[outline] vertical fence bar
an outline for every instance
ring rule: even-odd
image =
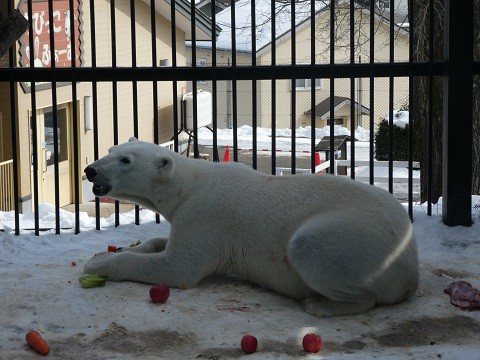
[[[58,130],[57,132],[58,124],[57,97],[57,89],[56,82],[51,82],[52,90],[52,97],[53,119],[53,125],[54,133],[53,131],[54,143],[54,183],[55,205],[55,230],[56,234],[60,234],[60,214],[59,169],[58,139]],[[48,0],[49,33],[51,65],[51,69],[55,69],[56,65],[55,60],[55,42],[54,29],[53,6],[53,0]]]
[[[272,147],[271,156],[271,173],[276,175],[276,79],[272,77],[271,82],[271,109],[272,113],[271,128],[272,128],[271,133],[271,149]],[[276,63],[276,10],[275,1],[271,0],[271,45],[271,62],[272,68]]]
[[[132,67],[135,68],[137,67],[136,49],[136,21],[135,4],[135,0],[130,0],[130,16],[131,24],[130,22],[131,32],[131,45]],[[138,83],[135,79],[132,83],[133,110],[134,132],[134,137],[139,138],[138,127]],[[135,203],[135,224],[138,225],[140,224],[139,215],[139,206]]]
[[[447,73],[444,79],[443,157],[443,193],[442,212],[443,222],[450,227],[459,225],[472,226],[472,201],[471,197],[472,181],[472,161],[473,91],[473,26],[474,0],[457,1],[445,0],[445,31],[444,36],[445,50],[444,59],[447,63]]]
[[[20,231],[19,212],[20,212],[19,205],[19,188],[18,183],[19,179],[18,174],[18,167],[17,144],[17,125],[16,120],[17,116],[16,111],[16,87],[14,82],[10,80],[10,100],[11,122],[12,148],[13,172],[13,179],[14,197],[13,201],[14,205],[14,215],[15,231],[15,235],[19,235]],[[14,47],[12,46],[9,51],[9,67],[13,69],[15,65],[14,58]],[[11,1],[8,1],[8,13],[11,14],[13,10]]]
[[[156,32],[156,7],[155,0],[151,0],[150,4],[151,16],[151,37],[152,59],[152,67],[155,68],[157,67],[157,55]],[[154,143],[158,145],[159,143],[159,128],[158,105],[158,84],[157,80],[152,82],[153,90],[153,115],[154,137]],[[157,212],[155,215],[155,220],[157,224],[160,223],[160,216]]]
[[[393,121],[394,93],[394,77],[390,75],[389,80],[389,122],[388,151],[388,160],[389,164],[388,169],[388,191],[393,194],[393,151],[394,147],[393,128]]]
[[[194,158],[199,158],[198,130],[198,105],[197,80],[193,80],[193,114],[194,153]],[[194,69],[197,67],[196,60],[196,8],[195,1],[191,1],[191,32],[192,54],[192,64],[191,64]],[[211,10],[214,11],[214,9]]]
[[[178,121],[178,81],[174,79],[172,88],[173,110],[174,145],[175,152],[179,152],[178,134],[178,130],[179,126]],[[172,54],[171,52],[172,60],[172,66],[173,68],[177,67],[177,59],[176,28],[176,9],[175,11],[176,4],[176,0],[171,0],[171,32],[172,40],[171,38],[172,48]],[[193,49],[193,43],[192,46]]]
[[[427,150],[428,148],[427,157],[427,215],[432,216],[432,199],[433,177],[433,89],[433,77],[431,69],[429,65],[428,78],[428,108],[427,131]],[[433,63],[434,35],[434,0],[429,0],[429,40],[428,61],[430,65]]]
[[[257,80],[253,79],[252,82],[252,125],[253,129],[252,138],[253,145],[252,164],[253,169],[257,169]],[[251,40],[252,48],[252,63],[253,71],[255,71],[256,63],[256,26],[255,1],[251,1],[251,30],[252,42]]]
[[[355,96],[355,78],[351,76],[350,81],[350,97],[351,101],[350,114],[351,119],[350,124],[351,129],[350,134],[351,139],[350,143],[351,157],[351,178],[355,180],[355,109],[356,105]],[[355,11],[355,5],[354,0],[350,0],[350,20],[349,24],[350,28],[350,63],[353,64],[355,63],[355,50],[354,27],[354,23],[355,19],[354,15]],[[357,112],[359,113],[359,118],[362,114],[362,109],[358,106]],[[360,92],[358,96],[361,96]],[[358,103],[362,103],[359,100]],[[361,124],[357,124],[358,127]]]
[[[94,158],[95,162],[99,157],[98,140],[98,87],[96,81],[92,81],[92,88],[93,122],[93,130],[94,152]],[[92,68],[97,68],[96,45],[96,26],[95,24],[96,20],[95,15],[94,0],[90,0],[90,20],[91,42],[91,46]],[[98,197],[95,197],[95,208],[96,230],[100,230],[100,202]]]
[[[113,78],[112,83],[112,94],[113,100],[112,104],[113,108],[113,119],[114,145],[118,145],[118,87],[117,80]],[[116,54],[116,25],[115,4],[115,0],[110,0],[110,12],[111,32],[112,54],[111,52],[112,62],[112,68],[117,67]],[[119,201],[115,199],[115,227],[118,227],[120,224],[119,211]]]
[[[334,139],[334,126],[335,122],[334,107],[334,103],[335,87],[334,85],[335,79],[332,75],[330,78],[330,101],[329,105],[330,109],[330,150],[329,154],[330,158],[330,165],[329,170],[330,174],[335,174],[335,162]],[[335,64],[335,25],[334,27],[335,19],[335,1],[331,1],[330,4],[330,64],[333,65]]]
[[[238,124],[237,101],[237,81],[236,76],[232,80],[232,107],[233,115],[232,119],[233,121],[233,147],[234,161],[238,163]],[[237,61],[236,54],[236,13],[235,4],[234,0],[231,4],[231,21],[232,61],[232,74],[236,74]]]
[[[412,115],[414,111],[413,102],[414,104],[414,96],[413,92],[414,88],[414,79],[412,74],[410,72],[409,79],[409,117],[408,122],[409,126],[408,135],[408,211],[411,221],[413,221],[413,126]],[[414,59],[414,23],[413,0],[409,0],[408,5],[409,37],[409,62],[412,66]]]
[[[291,174],[296,174],[296,78],[292,76],[291,83],[291,89],[292,87],[291,96]],[[296,27],[295,0],[291,0],[290,4],[291,6],[291,64],[293,68],[296,64]]]
[[[32,132],[33,174],[33,192],[34,214],[34,218],[35,236],[39,235],[39,195],[38,180],[39,182],[38,173],[38,151],[37,147],[38,143],[37,120],[36,97],[36,85],[34,79],[31,83],[31,116],[30,120]],[[34,44],[33,21],[33,9],[32,0],[28,0],[27,8],[28,7],[29,31],[30,62],[30,67],[35,68],[34,59]]]
[[[389,164],[388,169],[388,189],[390,193],[393,193],[393,151],[394,147],[393,128],[393,122],[394,92],[394,77],[391,75],[389,78],[389,125],[388,148],[388,160]],[[394,16],[394,7],[391,3],[390,11],[389,52],[390,54],[389,59],[389,63],[392,64],[395,62],[394,43],[394,23],[395,25]]]
[[[370,129],[369,130],[370,147],[369,152],[369,183],[374,186],[374,128],[375,124],[374,119],[374,102],[375,80],[374,76],[370,76],[369,81],[370,85],[369,94],[369,104],[370,108],[369,125]],[[372,66],[376,62],[374,57],[375,51],[375,2],[370,0],[370,24],[369,22],[370,38],[369,43],[370,47],[369,51],[370,53],[370,57],[369,61]]]
[[[80,202],[79,183],[79,148],[78,139],[79,135],[78,126],[77,101],[77,85],[75,81],[72,81],[72,106],[73,138],[73,142],[74,184],[75,212],[75,234],[80,233],[80,215],[79,206]],[[70,20],[71,53],[72,51],[71,60],[71,67],[76,69],[75,32],[75,9],[73,0],[69,0]]]
[[[311,110],[311,135],[310,133],[311,139],[310,147],[311,157],[311,172],[315,174],[316,162],[316,154],[315,150],[316,134],[316,106],[315,102],[316,94],[316,77],[312,74],[311,81],[311,100],[310,98],[311,106],[310,104]],[[310,26],[311,24],[310,35],[311,39],[310,48],[311,63],[312,67],[315,65],[316,61],[315,51],[316,49],[315,43],[316,39],[315,18],[315,0],[310,0]]]
[[[213,162],[219,162],[218,147],[218,113],[217,84],[217,80],[212,78],[212,103],[213,109],[212,113],[213,119]],[[216,45],[216,8],[217,0],[213,0],[212,15],[212,67],[215,68],[217,67],[217,58],[216,54],[217,50]]]

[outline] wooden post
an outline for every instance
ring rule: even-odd
[[[12,13],[7,16],[5,20],[0,23],[0,60],[24,33],[29,27],[29,23],[27,19],[22,15],[18,9],[15,9]]]

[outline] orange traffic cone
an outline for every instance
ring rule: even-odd
[[[322,163],[321,160],[319,152],[315,152],[315,165],[316,167]],[[321,171],[317,172],[319,173],[323,173],[322,169]]]
[[[230,148],[227,144],[226,149],[224,155],[223,162],[229,162],[231,161],[230,156]]]

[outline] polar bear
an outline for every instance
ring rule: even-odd
[[[235,163],[216,163],[185,157],[156,145],[131,138],[129,142],[111,148],[108,155],[86,167],[85,172],[96,196],[108,196],[136,203],[163,215],[172,225],[169,238],[154,238],[137,247],[123,249],[119,252],[100,253],[87,262],[84,268],[85,273],[108,276],[110,280],[121,281],[126,280],[153,284],[164,283],[172,287],[188,288],[196,286],[199,281],[213,274],[224,274],[247,280],[291,298],[304,301],[306,312],[319,316],[331,316],[364,313],[376,305],[399,303],[416,291],[418,280],[418,254],[410,220],[403,206],[389,193],[381,189],[342,177],[318,174],[283,176],[273,176],[260,173],[244,165]]]

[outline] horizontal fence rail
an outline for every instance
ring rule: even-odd
[[[61,200],[61,163],[66,155],[74,168],[69,170],[70,191],[75,213],[75,233],[80,232],[80,215],[82,167],[101,157],[100,147],[104,146],[103,132],[109,132],[109,146],[119,144],[124,127],[132,130],[130,135],[143,139],[146,116],[154,129],[150,141],[175,151],[199,157],[220,161],[220,125],[232,131],[231,146],[233,161],[243,161],[247,148],[254,170],[260,167],[260,156],[269,156],[271,174],[338,173],[338,166],[349,168],[351,179],[372,184],[384,183],[387,190],[395,195],[394,185],[403,185],[410,217],[413,221],[413,194],[418,195],[419,180],[412,171],[421,167],[414,155],[413,120],[416,78],[426,78],[428,83],[426,126],[426,166],[420,169],[427,174],[427,212],[431,216],[433,176],[433,86],[435,77],[444,78],[444,109],[462,106],[471,110],[472,75],[480,75],[480,60],[473,61],[473,41],[465,45],[450,39],[469,39],[473,32],[473,1],[445,0],[445,56],[440,59],[434,58],[434,1],[428,1],[428,49],[426,58],[415,59],[416,20],[413,0],[408,0],[408,10],[403,19],[410,27],[405,31],[407,59],[399,60],[396,46],[398,26],[397,9],[382,13],[374,1],[273,1],[262,7],[261,1],[250,1],[247,11],[250,22],[241,28],[244,14],[235,2],[229,7],[228,19],[218,13],[204,14],[195,1],[171,0],[165,2],[131,0],[119,2],[110,0],[101,5],[93,0],[69,0],[63,24],[68,24],[69,31],[65,32],[71,57],[62,64],[52,60],[49,65],[38,63],[40,50],[37,22],[31,21],[28,35],[9,51],[8,66],[0,61],[0,83],[7,83],[10,103],[2,112],[9,113],[12,142],[11,158],[0,164],[0,211],[15,210],[15,233],[19,235],[19,198],[29,198],[34,214],[34,232],[38,235],[40,230],[39,205],[43,189],[38,185],[51,175],[52,192],[57,234],[61,231],[60,216]],[[355,139],[357,115],[368,129],[369,139],[367,160],[359,160],[361,150],[351,140],[346,161],[332,156],[322,163],[315,156],[317,143],[316,130],[322,120],[328,128],[328,149],[323,151],[338,155],[335,145],[336,98],[341,93],[350,99],[344,111],[349,114],[350,138]],[[462,193],[445,191],[444,221],[450,225],[471,224],[465,199],[471,169],[459,167],[452,155],[443,176],[450,190],[460,188]],[[408,84],[408,161],[394,161],[394,116],[399,96],[395,90],[403,77]],[[204,145],[200,153],[199,121],[205,110],[200,109],[200,91],[207,83],[212,94],[211,144]],[[450,154],[459,142],[466,150],[472,145],[467,133],[470,124],[469,111],[464,111],[460,127],[444,134],[444,155]],[[52,20],[58,3],[52,0],[9,0],[6,5],[8,15],[19,6],[28,19],[33,19],[38,3],[46,3],[48,10],[43,13]],[[379,119],[388,115],[388,161],[376,161],[374,141]],[[296,111],[308,102],[310,134],[309,150],[300,150],[296,129],[303,126]],[[43,56],[56,60],[60,53],[54,21],[49,21]],[[356,46],[358,14],[371,14],[361,30],[369,35],[362,61]],[[183,95],[190,90],[193,100],[192,129],[186,129]],[[271,149],[257,144],[259,124],[270,125]],[[239,128],[246,123],[252,126],[251,146],[239,146]],[[384,58],[380,61],[375,58],[380,41],[376,21],[386,26]],[[203,63],[197,42],[202,36],[210,39],[211,59]],[[343,8],[347,19],[344,43],[336,35],[339,13]],[[321,118],[316,113],[319,90],[327,92],[327,108]],[[222,59],[226,49],[217,48],[216,40],[223,32],[229,37],[228,61]],[[51,88],[51,123],[46,119],[44,83]],[[310,42],[302,47],[297,30],[301,26],[310,26]],[[267,32],[270,37],[270,55],[260,58],[260,43]],[[60,96],[72,106],[69,115],[63,119],[59,105]],[[282,136],[277,132],[285,126],[291,130],[287,137],[290,148],[278,144]],[[259,14],[270,17],[268,31],[259,32]],[[101,201],[95,196],[94,201],[97,231],[100,227]],[[131,120],[125,121],[125,92],[131,97]],[[146,115],[141,103],[145,96],[152,96],[151,114]],[[114,201],[115,227],[120,225],[121,202]],[[246,32],[250,34],[249,49],[245,50],[239,37]],[[151,52],[151,64],[139,61],[148,46]],[[407,168],[407,177],[394,177],[394,168]],[[281,6],[288,7],[291,12],[287,20],[280,18]],[[383,98],[378,98],[380,77],[385,82]],[[70,137],[62,133],[62,121],[68,121]],[[292,41],[288,50],[278,48],[287,37]],[[454,113],[447,113],[443,124],[453,124]],[[328,17],[328,23],[319,31],[320,15]],[[346,91],[334,80],[349,79]],[[151,83],[151,90],[144,96],[140,86]],[[355,172],[358,166],[368,168],[368,176]],[[188,146],[184,144],[179,136],[182,132],[188,134]],[[34,143],[43,136],[50,139],[39,147]],[[262,93],[261,83],[268,83],[270,93]],[[383,102],[385,113],[380,114],[374,107]],[[139,207],[135,205],[135,224],[139,224]],[[28,116],[18,110],[21,99],[24,110],[28,106]],[[308,157],[305,167],[298,167],[303,155]],[[226,114],[220,113],[222,101],[226,101]],[[344,60],[337,53],[342,46],[346,55]],[[386,168],[387,176],[379,176],[379,168]],[[105,83],[109,85],[108,96],[102,93]],[[63,90],[63,85],[70,85],[68,97]],[[149,12],[139,11],[140,6],[149,6]],[[307,15],[299,12],[308,3]],[[88,83],[89,92],[85,93],[82,83]],[[106,58],[110,66],[98,66]],[[215,10],[218,0],[213,0],[210,7]],[[285,33],[281,20],[290,26]],[[303,84],[302,90],[297,90],[297,80]],[[287,81],[290,85],[288,92],[282,87]],[[278,110],[289,102],[287,111]],[[319,39],[319,32],[326,34],[324,39]],[[43,128],[46,123],[49,128],[49,135]],[[264,104],[258,101],[260,95],[264,97]],[[286,152],[289,166],[284,166]],[[213,156],[202,152],[208,148]],[[103,7],[103,18],[97,12]],[[24,196],[26,186],[31,191]],[[99,26],[107,32],[100,34]],[[250,118],[245,120],[246,108]],[[362,106],[369,109],[364,115]]]
[[[385,63],[363,64],[330,64],[279,66],[259,66],[255,67],[245,66],[228,67],[224,66],[210,67],[172,67],[168,68],[138,67],[129,67],[65,68],[46,69],[42,68],[9,68],[0,70],[0,81],[23,81],[50,82],[54,81],[63,82],[75,81],[100,82],[123,81],[176,81],[187,80],[191,81],[210,80],[255,80],[284,79],[325,78],[353,78],[426,76],[430,74],[434,76],[444,76],[447,72],[447,65],[442,62],[431,63]]]

